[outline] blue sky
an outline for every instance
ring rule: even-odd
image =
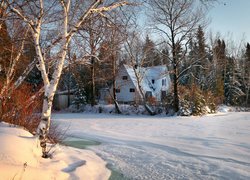
[[[220,2],[213,5],[215,6],[210,10],[209,15],[211,21],[209,25],[208,26],[208,30],[213,30],[211,31],[215,33],[220,32],[221,36],[229,39],[228,34],[232,35],[233,39],[237,41],[239,41],[243,38],[243,34],[245,34],[245,41],[250,43],[250,0],[220,0]]]

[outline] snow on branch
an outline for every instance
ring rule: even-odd
[[[70,30],[68,34],[67,39],[69,40],[73,35],[79,28],[91,13],[91,10],[94,9],[99,6],[102,2],[102,0],[98,0],[92,4],[85,13],[81,16],[76,24],[73,29]]]
[[[123,2],[117,3],[115,3],[109,6],[106,6],[94,9],[95,8],[91,9],[92,14],[93,13],[97,13],[102,12],[109,11],[116,8],[127,5],[131,5],[131,3],[124,1]]]

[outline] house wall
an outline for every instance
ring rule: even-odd
[[[119,93],[116,93],[117,99],[120,102],[133,102],[139,100],[139,95],[137,91],[135,86],[130,78],[130,77],[125,69],[125,68],[122,67],[120,70],[116,79],[116,88],[121,90],[120,91]],[[122,78],[123,76],[127,76],[128,78],[127,80],[123,80]],[[131,87],[132,88],[135,89],[135,92],[130,92]]]
[[[153,86],[154,87],[156,88],[154,92],[154,97],[155,97],[157,101],[161,101],[161,97],[162,83],[162,79],[158,79],[160,80],[155,80],[155,82]]]
[[[113,103],[113,100],[111,96],[108,88],[103,88],[99,90],[99,95],[100,93],[99,98],[99,103],[102,104],[108,104]],[[112,94],[112,91],[111,92]]]
[[[142,98],[139,92],[138,93],[139,90],[136,83],[135,76],[132,72],[134,71],[130,68],[131,69],[126,69],[127,67],[122,66],[119,71],[116,78],[116,88],[120,89],[120,92],[117,92],[116,94],[118,102],[128,102],[126,103],[135,102],[141,102]],[[140,85],[144,88],[142,89],[144,93],[145,95],[146,93],[147,92],[151,92],[152,96],[156,98],[156,101],[161,102],[162,100],[162,95],[164,95],[168,93],[170,88],[171,82],[170,84],[170,79],[169,75],[162,72],[160,71],[165,71],[159,67],[157,68],[159,69],[156,68],[149,70],[148,74],[142,80]],[[128,78],[127,80],[123,80],[122,76],[127,76]],[[135,89],[135,92],[130,92],[131,88]],[[165,83],[163,86],[162,81],[164,79],[165,79]],[[166,92],[167,93],[162,93],[162,91]],[[154,80],[154,83],[152,83],[152,80]]]
[[[64,94],[56,94],[53,102],[53,109],[58,110],[60,110],[68,108],[68,95]],[[71,105],[75,97],[74,95],[70,95],[70,103]]]
[[[148,76],[147,79],[150,82],[144,82],[146,83],[150,83],[150,86],[153,88],[143,90],[146,91],[143,93],[147,93],[145,92],[149,91],[151,92],[153,97],[155,97],[158,102],[162,101],[162,91],[166,91],[166,93],[168,93],[170,89],[171,84],[170,79],[170,78],[171,77],[167,76],[157,79],[153,78],[155,77]],[[162,85],[162,80],[165,80],[166,81],[166,85]],[[155,81],[153,85],[152,80],[154,80]]]

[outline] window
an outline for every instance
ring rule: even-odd
[[[130,88],[130,92],[135,92],[135,89],[134,88]]]
[[[155,82],[154,78],[153,80],[152,78],[152,84],[156,83]]]
[[[129,78],[126,76],[122,76],[123,81],[124,80],[127,80]]]
[[[120,89],[115,89],[116,94],[117,93],[120,93]]]
[[[166,86],[166,79],[162,79],[162,86]]]
[[[165,91],[161,91],[161,100],[164,101],[166,100],[167,96],[167,92]]]
[[[152,92],[150,91],[146,91],[145,96],[147,98],[152,97]]]

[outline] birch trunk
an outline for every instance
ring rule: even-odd
[[[72,36],[68,36],[68,13],[70,4],[69,0],[66,5],[64,2],[61,2],[62,6],[64,10],[63,32],[62,37],[62,42],[63,46],[61,50],[60,57],[57,62],[54,73],[53,73],[51,81],[48,80],[48,76],[46,72],[44,60],[43,61],[42,56],[40,56],[40,66],[45,87],[45,97],[44,95],[42,114],[40,123],[37,129],[37,133],[39,137],[40,143],[41,148],[42,146],[42,155],[43,159],[48,157],[48,152],[46,149],[46,145],[50,127],[51,123],[51,115],[52,105],[55,93],[55,92],[57,88],[64,64],[67,51],[69,42]],[[39,36],[37,39],[35,35],[36,40],[36,48],[37,47],[38,47],[37,52],[41,55],[40,46],[37,46],[38,43],[39,45]]]
[[[55,93],[57,88],[64,64],[67,51],[69,43],[72,37],[78,30],[88,17],[93,13],[100,13],[111,10],[118,7],[129,4],[125,2],[120,2],[114,3],[109,6],[105,6],[98,8],[99,5],[103,3],[103,0],[97,0],[93,1],[91,5],[87,8],[85,12],[82,12],[77,21],[74,25],[70,25],[68,21],[71,1],[70,0],[64,1],[65,0],[60,0],[61,6],[63,10],[62,25],[62,30],[59,38],[54,41],[61,45],[59,52],[59,56],[56,62],[55,68],[50,81],[46,68],[45,59],[40,42],[42,26],[45,11],[47,13],[44,9],[44,4],[43,0],[39,0],[39,6],[35,6],[38,8],[38,13],[33,16],[29,16],[30,12],[25,15],[25,12],[20,10],[21,5],[16,6],[16,8],[9,3],[8,4],[10,11],[16,15],[26,23],[30,28],[32,33],[33,39],[35,46],[36,53],[39,64],[38,68],[40,71],[43,79],[44,87],[44,96],[42,112],[41,119],[40,123],[37,129],[37,135],[39,138],[42,149],[42,157],[46,158],[48,157],[48,153],[46,149],[46,145],[48,138],[49,131],[51,122],[51,115],[52,105]],[[68,28],[71,26],[71,29]]]
[[[48,153],[46,150],[46,144],[49,131],[51,122],[51,115],[52,105],[54,97],[59,81],[62,71],[65,60],[69,39],[68,40],[66,39],[67,35],[67,31],[66,26],[68,25],[65,25],[65,32],[64,32],[66,36],[64,36],[64,43],[65,41],[61,55],[61,58],[59,59],[55,68],[56,69],[53,74],[52,79],[45,87],[45,94],[43,102],[43,106],[41,120],[39,125],[37,129],[37,133],[39,136],[40,144],[42,148],[42,153],[43,153],[42,157],[46,158],[48,157]]]

